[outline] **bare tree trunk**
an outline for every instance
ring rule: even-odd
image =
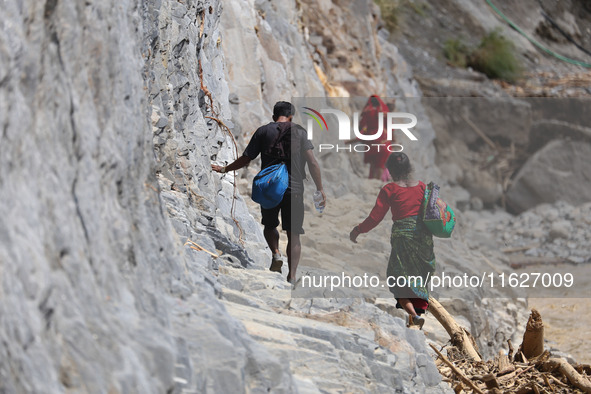
[[[475,361],[481,361],[482,359],[477,350],[475,341],[468,331],[459,325],[455,320],[436,299],[429,297],[429,310],[440,323],[445,328],[451,339],[452,345],[455,346],[466,354]]]
[[[522,343],[517,354],[522,353],[528,359],[536,357],[542,354],[544,350],[544,327],[540,313],[536,309],[532,309],[526,326],[526,330],[524,334]]]

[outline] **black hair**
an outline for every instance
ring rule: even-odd
[[[388,158],[386,162],[386,166],[391,176],[394,181],[409,180],[411,174],[413,169],[409,159],[405,153],[400,152],[396,152],[391,154]]]
[[[374,96],[373,95],[370,99],[371,105],[376,108],[380,106],[380,103],[378,99]]]
[[[291,103],[284,101],[279,101],[274,105],[273,112],[273,118],[276,119],[282,116],[288,117],[294,115],[295,113],[295,108]]]

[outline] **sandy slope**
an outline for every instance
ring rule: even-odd
[[[549,341],[548,346],[557,348],[566,353],[570,353],[579,363],[591,363],[591,356],[589,352],[591,348],[591,316],[589,312],[591,308],[591,299],[587,298],[533,298],[528,300],[530,307],[536,308],[542,315],[545,326],[545,338]],[[572,272],[576,279],[583,281],[587,289],[591,284],[591,275],[589,275],[589,267],[583,266],[568,266],[568,271]],[[566,297],[579,297],[584,294],[566,293]]]

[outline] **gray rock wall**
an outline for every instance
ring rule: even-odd
[[[221,247],[242,257],[244,265],[253,259],[239,246],[238,231],[230,217],[230,182],[215,183],[208,168],[212,155],[230,156],[230,152],[218,149],[224,136],[210,115],[224,121],[227,104],[217,30],[221,7],[219,1],[170,1],[146,3],[128,0],[89,2],[47,0],[43,1],[3,2],[0,18],[0,169],[0,270],[1,274],[0,333],[0,391],[8,393],[35,392],[180,392],[182,387],[200,392],[241,392],[245,390],[290,390],[291,382],[287,369],[245,334],[239,323],[228,315],[216,296],[216,280],[202,268],[214,262],[205,252],[183,252],[182,244],[188,236],[211,251]],[[235,210],[244,227],[257,228],[239,199]],[[200,59],[204,84],[216,98],[212,106],[204,96],[196,60]],[[242,228],[256,256],[258,232]],[[211,234],[198,240],[196,232]]]
[[[165,391],[174,384],[171,371],[175,355],[173,337],[165,331],[170,319],[165,302],[161,296],[170,276],[181,271],[174,253],[168,225],[160,208],[156,180],[153,174],[153,156],[146,113],[147,103],[142,76],[143,62],[141,55],[141,8],[132,1],[103,2],[87,5],[74,1],[3,2],[1,54],[2,85],[0,91],[2,124],[0,192],[2,197],[0,250],[2,275],[0,383],[3,392],[60,392],[67,388],[96,392],[138,387],[148,392]]]

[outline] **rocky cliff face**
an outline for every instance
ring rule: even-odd
[[[0,264],[2,275],[0,317],[0,392],[175,392],[186,386],[198,391],[232,392],[270,388],[291,391],[292,383],[288,370],[249,337],[238,322],[230,317],[218,300],[219,284],[207,269],[215,263],[207,253],[192,251],[186,254],[182,246],[188,236],[209,250],[224,249],[230,260],[238,258],[243,265],[253,264],[259,232],[243,229],[245,240],[250,240],[252,254],[237,245],[238,237],[230,215],[232,188],[215,183],[209,170],[210,156],[218,154],[223,135],[212,115],[223,122],[227,104],[223,75],[223,59],[218,44],[219,2],[154,2],[118,1],[88,2],[50,1],[3,2],[0,45],[0,97],[1,151]],[[235,210],[244,227],[256,227],[239,199]],[[216,97],[212,103],[207,91]]]
[[[319,307],[292,304],[283,278],[262,270],[268,257],[259,225],[253,220],[231,177],[211,174],[210,160],[230,161],[235,153],[229,133],[237,114],[252,121],[240,120],[243,130],[261,121],[275,98],[292,91],[321,94],[328,86],[320,76],[300,71],[312,65],[310,58],[293,56],[295,50],[308,46],[298,26],[298,10],[292,2],[227,2],[224,15],[220,1],[126,1],[79,2],[71,0],[3,2],[0,44],[0,197],[0,266],[2,279],[0,313],[0,392],[316,392],[342,386],[341,376],[351,376],[347,385],[352,391],[389,390],[393,385],[404,391],[445,390],[425,346],[423,335],[404,329],[402,321],[369,304],[349,307],[362,324],[358,326],[316,323],[307,316]],[[253,63],[227,62],[239,52]],[[243,83],[227,87],[225,73],[235,82],[243,72]],[[223,21],[226,36],[220,36],[220,14],[236,22]],[[397,61],[394,57],[377,57],[375,64]],[[222,45],[238,44],[233,52],[222,53]],[[248,307],[242,323],[228,313],[240,317],[241,306]],[[269,327],[255,332],[263,321]],[[370,9],[368,1],[358,5]]]

